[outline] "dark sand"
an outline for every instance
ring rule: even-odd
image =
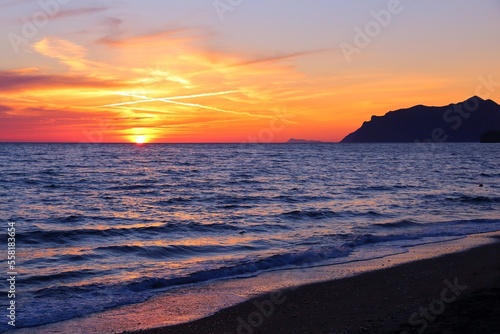
[[[500,333],[500,242],[459,253],[405,264],[352,277],[339,280],[302,286],[295,289],[284,290],[281,295],[268,294],[218,312],[212,316],[186,324],[138,332],[134,334],[176,334],[271,333],[402,333],[495,333]],[[245,321],[248,325],[242,325],[238,328],[238,319]],[[256,302],[265,307],[259,314]]]

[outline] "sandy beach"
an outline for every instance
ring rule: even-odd
[[[133,334],[172,334],[205,333],[209,334],[238,333],[500,333],[500,241],[493,244],[481,246],[467,251],[404,264],[343,279],[269,293],[227,309],[222,310],[209,317],[189,323],[157,329],[135,332]]]

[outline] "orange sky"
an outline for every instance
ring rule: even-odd
[[[90,7],[79,3],[59,4],[48,11],[35,2],[13,0],[0,5],[2,22],[0,33],[5,37],[0,43],[2,62],[0,70],[0,141],[69,142],[134,142],[139,138],[148,142],[283,142],[292,137],[329,141],[339,141],[373,115],[418,104],[443,105],[472,97],[483,80],[500,82],[498,60],[500,45],[495,34],[500,28],[500,1],[483,1],[479,4],[447,0],[434,5],[403,1],[385,26],[380,24],[368,43],[346,58],[344,45],[356,46],[356,28],[364,29],[377,18],[373,13],[387,13],[389,1],[368,1],[363,4],[349,5],[339,2],[308,4],[298,1],[270,5],[263,1],[247,2],[223,12],[209,1],[195,1],[190,4],[144,1],[142,7],[128,0],[120,4],[102,0],[100,7]],[[47,22],[39,21],[36,33],[27,36],[25,24],[41,12],[48,16]],[[500,101],[500,85],[493,84],[479,92],[482,97]]]

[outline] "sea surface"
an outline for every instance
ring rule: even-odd
[[[252,276],[270,270],[338,263],[402,253],[412,245],[461,238],[474,233],[500,231],[500,145],[494,144],[333,144],[207,145],[57,144],[0,144],[0,224],[2,239],[0,258],[2,263],[0,332],[10,329],[5,316],[7,304],[7,230],[9,222],[16,222],[16,305],[17,327],[34,326],[70,319],[122,305],[141,302],[173,287],[201,284],[211,280]]]

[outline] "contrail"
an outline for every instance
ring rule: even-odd
[[[162,99],[172,100],[189,99],[189,98],[204,97],[213,96],[224,95],[241,92],[242,91],[234,90],[233,91],[229,91],[210,93],[199,94],[182,96],[168,97]],[[135,104],[153,102],[158,101],[161,99],[156,99],[143,96],[139,101],[132,101],[120,103],[112,104],[101,106],[102,107],[110,107]],[[119,95],[134,97],[136,97],[136,95],[124,93],[119,93]]]
[[[165,99],[173,100],[186,99],[190,98],[203,97],[214,96],[231,94],[235,93],[239,93],[242,91],[238,90],[233,90],[231,91],[225,91],[221,92],[209,93],[200,94],[184,96],[170,97],[169,97]]]
[[[196,107],[204,109],[211,110],[238,115],[244,115],[252,117],[261,118],[272,119],[272,117],[263,115],[258,115],[245,112],[240,112],[222,109],[214,107],[207,106],[199,104],[182,102],[174,101],[168,98],[151,98],[143,96],[137,95],[129,94],[129,96],[141,99],[144,99],[140,101],[134,101],[139,103],[146,102],[161,102],[179,105],[192,107]],[[134,103],[130,102],[129,105]]]
[[[152,98],[145,96],[130,94],[121,93],[120,95],[130,96],[141,100],[105,105],[97,108],[108,107],[117,107],[126,105],[130,105],[143,103],[156,102],[160,102],[199,108],[227,113],[238,115],[244,115],[252,117],[261,118],[272,119],[272,116],[258,115],[254,114],[245,112],[240,112],[222,109],[194,103],[179,102],[174,100],[193,98],[195,97],[208,96],[214,96],[235,93],[241,91],[224,91],[226,92],[221,92],[200,94],[184,96],[180,96],[165,98]]]

